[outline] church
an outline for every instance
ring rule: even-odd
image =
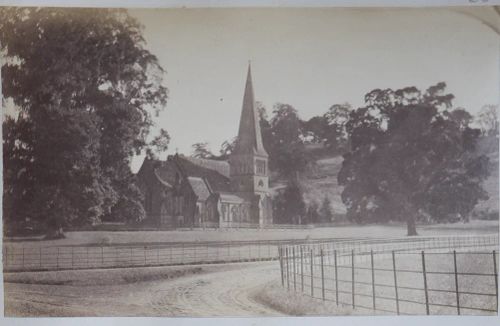
[[[144,196],[143,204],[148,222],[160,227],[262,227],[273,223],[272,212],[272,200],[269,189],[268,154],[263,145],[257,109],[255,103],[250,64],[248,69],[238,134],[235,147],[230,155],[229,162],[193,158],[177,154],[169,156],[166,161],[154,160],[146,158],[137,174],[137,182]]]

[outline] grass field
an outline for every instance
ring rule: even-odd
[[[214,241],[262,241],[269,240],[339,238],[374,238],[405,237],[407,227],[403,224],[394,224],[392,225],[354,225],[308,229],[215,229],[184,231],[175,230],[169,231],[90,231],[66,232],[66,239],[53,240],[21,239],[4,239],[4,246],[11,247],[67,246],[78,245],[116,245],[125,244],[129,245],[142,244],[180,243]],[[422,225],[417,228],[419,235],[424,236],[446,235],[485,234],[498,233],[499,227],[498,221],[489,221],[475,220],[468,223]]]
[[[423,266],[420,252],[402,252],[396,254],[397,283],[394,275],[393,262],[389,255],[375,255],[373,273],[370,260],[356,256],[354,274],[350,262],[339,263],[337,273],[332,263],[326,260],[323,267],[316,261],[313,266],[313,283],[309,266],[309,261],[305,260],[305,267],[289,268],[289,277],[284,286],[289,295],[285,295],[276,285],[273,290],[264,291],[259,298],[275,306],[278,310],[300,315],[387,314],[396,314],[398,310],[402,315],[426,315],[426,299],[429,303],[429,315],[457,315],[459,305],[461,315],[493,315],[496,307],[494,268],[492,251],[472,252],[460,252],[456,254],[458,276],[455,280],[453,252],[427,250],[425,256],[426,279],[424,281]],[[325,300],[322,299],[323,285]],[[396,283],[399,292],[394,291]],[[428,290],[428,297],[426,298],[426,286]]]

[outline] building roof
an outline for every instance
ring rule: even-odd
[[[243,203],[245,200],[242,198],[234,194],[230,193],[220,193],[220,199],[222,202],[239,203]]]
[[[263,145],[262,137],[260,127],[260,120],[255,103],[250,64],[249,64],[241,114],[238,136],[235,148],[233,152],[235,154],[256,154],[267,157],[268,155]]]
[[[203,201],[207,200],[211,193],[207,185],[203,179],[198,177],[187,177],[188,181],[195,194],[198,198],[198,200],[202,200]]]
[[[154,169],[154,173],[157,180],[164,186],[169,187],[167,188],[172,188],[172,185],[159,175],[159,173],[158,169]]]
[[[227,161],[221,161],[208,159],[198,158],[184,156],[180,156],[199,166],[209,169],[214,170],[223,175],[229,178],[230,169],[229,164]]]
[[[223,175],[215,170],[211,169],[198,165],[194,163],[190,160],[183,156],[175,155],[168,158],[172,161],[178,166],[179,170],[183,173],[184,177],[196,177],[200,178],[204,180],[211,191],[216,192],[230,192],[230,183],[229,178]]]

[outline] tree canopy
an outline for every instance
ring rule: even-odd
[[[344,186],[342,199],[347,208],[347,214],[350,219],[357,222],[379,222],[391,220],[402,220],[407,222],[409,235],[416,234],[415,222],[417,218],[428,218],[439,221],[466,217],[479,200],[486,199],[487,195],[480,184],[488,175],[488,158],[484,155],[478,155],[475,150],[480,131],[469,127],[470,116],[462,110],[452,110],[453,95],[445,92],[446,84],[440,83],[421,92],[413,86],[395,91],[389,89],[372,91],[365,96],[366,106],[359,108],[351,113],[346,128],[350,138],[350,151],[344,155],[343,165],[338,175],[339,184]]]
[[[8,220],[31,218],[42,221],[56,229],[69,224],[88,224],[104,219],[120,220],[126,218],[139,219],[144,216],[139,190],[135,187],[129,165],[132,155],[148,148],[147,136],[152,125],[151,115],[164,107],[167,100],[167,88],[162,84],[163,70],[156,57],[146,49],[141,25],[124,10],[105,9],[5,8],[0,8],[0,41],[2,54],[5,59],[2,68],[3,97],[12,99],[19,111],[17,116],[4,120],[4,217]],[[169,142],[164,131],[155,145],[165,149]]]

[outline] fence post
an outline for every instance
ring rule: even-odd
[[[22,268],[24,271],[25,261],[25,249],[23,246],[22,251]]]
[[[352,304],[353,310],[355,307],[355,276],[354,255],[354,249],[352,249],[351,252],[351,261],[352,277],[351,282],[352,280]]]
[[[373,310],[376,310],[376,303],[375,296],[376,298],[375,291],[375,278],[374,267],[374,263],[373,250],[370,251],[371,257],[371,264],[372,282],[372,296],[373,306]]]
[[[304,279],[303,262],[303,248],[304,247],[300,246],[300,256],[301,272],[300,270],[301,276],[301,291],[303,294],[304,290]]]
[[[495,285],[496,299],[496,310],[498,310],[498,280],[497,265],[496,256],[496,252],[497,251],[493,250],[493,256],[494,274]]]
[[[71,247],[71,267],[73,270],[74,266],[74,247]]]
[[[286,262],[286,271],[287,285],[287,289],[291,288],[290,287],[289,280],[289,257],[288,253],[289,249],[288,247],[285,248]]]
[[[284,276],[283,265],[282,248],[281,246],[278,246],[278,257],[280,265],[280,269],[281,275],[282,286],[284,287]]]
[[[456,254],[456,250],[453,251],[454,265],[455,284],[456,295],[457,307],[457,312],[459,316],[460,314],[460,307],[459,294],[459,290],[457,268]]]
[[[423,276],[425,295],[426,313],[428,316],[429,314],[429,304],[428,293],[427,282],[426,273],[425,260],[425,256],[424,251],[421,252],[422,262]]]
[[[322,248],[320,252],[321,266],[321,270],[322,288],[322,296],[323,302],[325,299],[325,292],[324,275],[324,269],[323,254],[323,250]]]
[[[313,275],[313,249],[310,249],[310,262],[311,280],[311,297],[314,297],[314,289],[313,282],[314,284]]]
[[[8,267],[8,247],[5,247],[5,260],[4,264],[5,262],[5,267]],[[41,250],[41,247],[40,248]]]
[[[336,303],[338,306],[338,279],[337,262],[337,250],[334,250],[334,257],[335,275],[335,283],[336,299]]]
[[[396,264],[395,257],[395,253],[393,249],[392,253],[393,269],[394,279],[395,295],[396,303],[396,307],[397,315],[400,315],[398,290],[397,279]]]
[[[60,247],[57,247],[57,251],[56,264],[57,269],[59,269],[59,261]],[[24,257],[24,249],[23,251],[23,259]]]
[[[147,263],[147,254],[146,252],[147,248],[148,247],[144,246],[144,267]]]
[[[296,291],[296,269],[295,252],[295,247],[293,247],[292,250],[292,255],[293,271],[293,279],[294,287],[294,291]]]
[[[89,247],[86,247],[86,263],[88,269],[89,266]]]
[[[104,265],[104,257],[103,252],[103,248],[101,245],[101,264]]]
[[[160,257],[159,259],[160,253],[160,247],[157,247],[157,265],[161,264],[160,263]]]
[[[40,247],[39,250],[39,256],[40,264],[40,268],[42,268],[42,247]]]

